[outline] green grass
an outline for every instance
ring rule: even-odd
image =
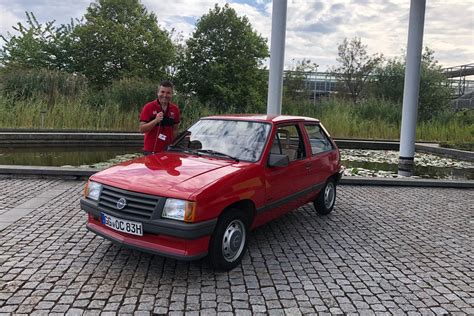
[[[138,78],[128,78],[116,81],[101,91],[93,89],[84,77],[59,71],[26,69],[3,69],[0,73],[0,128],[58,129],[138,131],[139,111],[143,105],[155,97],[156,83]],[[349,100],[330,98],[315,102],[307,100],[294,101],[285,97],[281,113],[319,118],[334,138],[353,138],[398,140],[400,135],[401,105],[390,101],[368,98],[355,105]],[[421,141],[433,141],[460,146],[474,143],[474,111],[470,110],[455,112],[446,110],[429,121],[418,122],[416,140]],[[181,107],[181,128],[185,128],[201,117],[216,114],[224,113],[202,104],[194,98],[185,98],[178,94],[173,101]],[[257,106],[242,112],[255,113]],[[266,112],[264,107],[260,112]],[[230,109],[228,113],[236,112]]]
[[[354,106],[350,101],[331,99],[315,104],[308,102],[287,104],[283,106],[283,113],[315,117],[320,119],[334,138],[354,138],[395,140],[400,139],[401,119],[401,105],[375,100],[367,100]],[[416,141],[448,141],[458,143],[472,142],[474,138],[474,111],[466,111],[460,114],[449,111],[448,113],[442,113],[439,117],[427,122],[417,122]]]
[[[10,98],[0,95],[0,128],[61,129],[95,130],[102,131],[112,130],[129,131],[138,131],[138,125],[140,106],[129,109],[124,109],[123,105],[110,101],[100,105],[89,105],[90,99],[86,97],[78,97],[74,99],[59,96],[53,104],[39,96],[34,96],[27,99],[14,101]],[[315,117],[320,119],[334,138],[344,138],[383,139],[395,140],[399,139],[400,128],[399,117],[400,106],[380,101],[371,100],[355,105],[347,101],[334,99],[329,99],[318,103],[308,102],[284,102],[281,113],[286,114]],[[451,112],[429,122],[419,122],[417,126],[417,141],[432,141],[456,144],[473,143],[474,135],[474,115],[472,111],[467,111],[459,115]],[[174,101],[180,106],[182,114],[181,128],[188,127],[200,117],[221,113],[201,104],[194,99],[187,99],[177,96]]]
[[[41,128],[52,129],[104,130],[113,130],[134,131],[138,130],[138,120],[139,114],[138,110],[121,111],[119,105],[91,106],[77,100],[73,100],[62,99],[52,105],[48,105],[47,102],[37,99],[33,99],[17,101],[13,104],[5,97],[0,97],[0,128],[22,128],[37,129]]]
[[[474,151],[474,142],[460,142],[462,143],[456,142],[441,142],[440,145],[442,147],[449,148],[453,148],[461,150],[470,151]]]

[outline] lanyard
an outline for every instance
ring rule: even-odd
[[[169,110],[170,104],[168,103],[166,110],[167,111],[163,111],[163,108],[159,102],[159,100],[157,100],[157,104],[159,107],[159,109],[160,111],[157,110],[157,115],[159,112],[163,112],[163,120],[167,115]],[[154,144],[153,149],[153,153],[155,153],[156,146],[158,138],[161,133],[161,121],[158,125],[158,129],[156,135]]]

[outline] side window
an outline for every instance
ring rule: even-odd
[[[276,133],[272,144],[271,153],[284,154],[288,156],[290,161],[301,159],[306,157],[306,153],[303,139],[299,130],[298,126],[294,125],[290,125],[284,126],[278,128]]]
[[[305,125],[305,128],[308,134],[311,146],[311,148],[312,154],[316,154],[331,150],[333,149],[333,146],[326,134],[323,131],[319,125]]]

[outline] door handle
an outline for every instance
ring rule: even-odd
[[[311,163],[307,162],[309,163],[305,163],[305,167],[307,170],[311,169],[312,166]]]

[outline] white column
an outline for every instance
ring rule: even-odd
[[[402,118],[400,142],[399,165],[399,174],[406,175],[406,172],[411,172],[413,168],[415,145],[417,112],[420,81],[420,67],[421,63],[423,35],[426,0],[411,0],[410,9],[408,38],[405,75]]]
[[[277,115],[281,114],[282,100],[283,71],[284,65],[285,38],[286,30],[287,0],[273,0],[272,19],[271,41],[270,56],[270,61],[269,80],[267,104],[267,114],[272,114]]]

